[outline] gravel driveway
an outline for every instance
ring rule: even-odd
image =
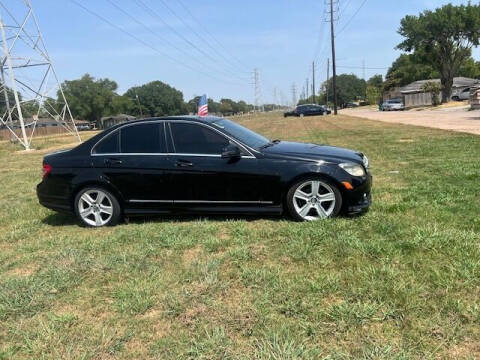
[[[339,110],[341,114],[360,117],[384,122],[397,123],[420,126],[470,133],[480,135],[480,110],[470,111],[468,106],[460,106],[462,107],[445,108],[441,109],[416,111],[414,110],[398,112],[381,112],[375,109],[369,108],[361,108],[347,109]]]

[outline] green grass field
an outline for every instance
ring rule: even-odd
[[[72,138],[54,137],[36,140],[38,152],[26,154],[6,142],[0,143],[0,315],[0,359],[376,359],[480,359],[480,137],[431,129],[388,124],[348,117],[284,118],[278,115],[237,118],[246,126],[272,138],[325,143],[361,150],[370,157],[374,176],[374,203],[368,215],[354,218],[342,218],[313,223],[295,223],[286,218],[189,217],[140,218],[113,228],[83,229],[73,217],[54,213],[38,205],[34,187],[41,177],[41,158],[46,151],[68,145]]]

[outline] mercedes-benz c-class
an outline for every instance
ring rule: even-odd
[[[136,215],[193,213],[216,214],[288,214],[298,221],[310,221],[333,217],[342,214],[356,214],[365,212],[370,207],[372,178],[367,157],[360,152],[332,146],[276,140],[270,140],[228,119],[216,117],[195,117],[181,116],[131,121],[109,128],[70,150],[57,152],[43,157],[43,179],[37,187],[38,200],[43,206],[58,211],[65,211],[75,214],[84,225],[95,227],[118,224],[124,217]]]

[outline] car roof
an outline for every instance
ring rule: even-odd
[[[108,130],[118,128],[126,124],[131,124],[163,120],[174,121],[181,120],[185,121],[186,120],[194,122],[205,123],[211,123],[226,118],[214,116],[207,116],[203,117],[194,115],[182,115],[180,116],[153,117],[149,118],[139,119],[123,122],[112,127]]]

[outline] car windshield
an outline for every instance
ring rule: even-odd
[[[387,103],[392,104],[401,104],[401,100],[391,100],[387,101]]]
[[[270,140],[236,123],[226,119],[219,119],[211,123],[215,126],[222,129],[233,137],[251,148],[258,149],[270,143]]]

